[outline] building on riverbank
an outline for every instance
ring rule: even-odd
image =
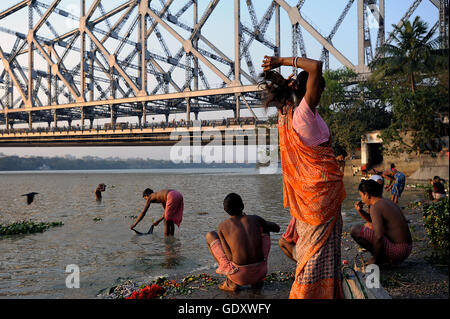
[[[449,173],[449,136],[442,136],[440,142],[443,146],[442,150],[438,153],[427,152],[418,154],[405,152],[395,155],[389,155],[383,154],[383,141],[381,137],[381,131],[371,131],[364,134],[361,139],[361,157],[360,161],[361,165],[365,165],[369,163],[382,163],[376,167],[380,170],[384,170],[389,168],[390,163],[395,163],[398,169],[411,179],[423,180],[427,180],[435,176],[441,176],[448,179]],[[407,132],[405,140],[411,137],[411,133]]]

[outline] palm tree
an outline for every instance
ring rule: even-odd
[[[373,61],[370,65],[372,72],[372,80],[378,81],[384,78],[396,76],[406,76],[408,80],[412,92],[415,93],[416,87],[416,75],[419,74],[429,73],[433,68],[432,59],[436,46],[436,41],[431,39],[434,30],[428,30],[428,24],[417,16],[412,23],[408,20],[403,22],[402,26],[393,25],[395,34],[394,39],[395,45],[391,44],[385,44],[378,49],[381,57]]]

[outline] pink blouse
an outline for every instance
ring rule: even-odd
[[[295,109],[293,117],[293,127],[296,132],[306,146],[315,146],[319,145],[328,141],[330,137],[330,134],[328,126],[317,112],[313,112],[309,106],[304,98],[303,98],[298,107]]]

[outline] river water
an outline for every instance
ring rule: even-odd
[[[282,174],[259,174],[257,170],[245,169],[235,169],[219,170],[209,169],[205,170],[141,170],[107,171],[19,172],[0,172],[0,223],[4,224],[22,220],[33,220],[39,222],[62,221],[65,225],[37,234],[0,237],[0,298],[95,298],[101,289],[109,287],[125,279],[140,281],[153,279],[159,276],[175,277],[197,272],[213,273],[216,265],[205,244],[204,235],[211,230],[215,230],[218,223],[227,217],[222,205],[224,197],[232,191],[242,195],[246,214],[257,214],[268,220],[278,223],[282,229],[280,233],[272,235],[272,247],[269,258],[269,271],[295,269],[277,246],[278,240],[290,220],[289,211],[282,206]],[[145,205],[141,192],[148,187],[157,190],[166,188],[177,189],[183,194],[185,206],[181,227],[176,229],[174,238],[164,238],[162,223],[155,229],[153,235],[138,236],[128,228]],[[361,178],[349,176],[344,179],[347,195],[342,208],[345,230],[361,220],[353,209],[353,202],[360,199],[356,190]],[[153,221],[162,216],[164,210],[159,203],[151,206],[146,216],[135,229],[146,232]],[[66,288],[66,266],[76,264],[80,270],[80,289],[70,289]],[[399,206],[423,197],[423,191],[406,189]],[[100,182],[107,185],[101,202],[96,202],[93,191]],[[32,204],[28,206],[22,193],[39,192]]]

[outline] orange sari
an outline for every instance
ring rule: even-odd
[[[289,207],[291,214],[296,220],[296,228],[299,238],[296,245],[297,261],[297,266],[294,283],[291,289],[290,298],[343,298],[340,276],[340,244],[342,225],[341,204],[346,196],[343,180],[343,175],[331,147],[315,146],[309,147],[304,145],[292,126],[292,107],[290,107],[284,116],[280,111],[278,125],[281,160],[283,175],[283,193],[284,207]]]

